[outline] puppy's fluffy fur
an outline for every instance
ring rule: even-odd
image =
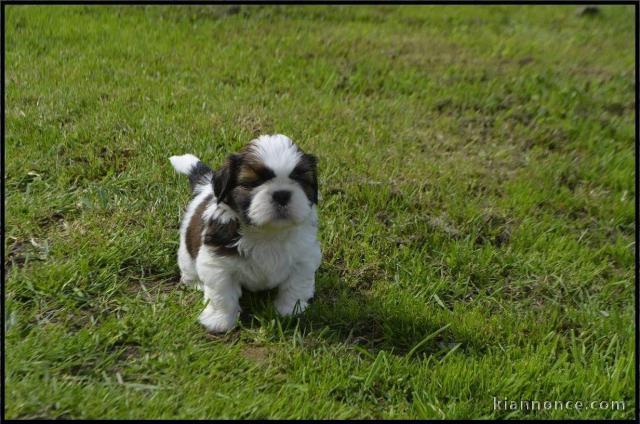
[[[239,300],[243,287],[252,291],[279,288],[274,304],[279,314],[288,315],[303,311],[314,294],[315,274],[321,260],[321,251],[316,237],[318,224],[317,211],[318,190],[315,157],[304,153],[285,135],[260,136],[238,153],[229,156],[222,167],[215,172],[192,155],[173,156],[169,159],[178,172],[189,175],[193,196],[182,219],[178,260],[182,282],[195,284],[203,290],[206,306],[198,320],[211,332],[224,332],[234,328],[240,311]]]

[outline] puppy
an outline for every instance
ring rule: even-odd
[[[235,327],[240,310],[239,301],[243,287],[251,291],[279,288],[274,304],[279,313],[286,316],[303,311],[314,294],[315,272],[321,263],[321,251],[317,236],[318,219],[317,215],[318,187],[315,156],[302,152],[288,137],[279,134],[262,136],[252,141],[238,153],[230,155],[222,166],[215,172],[193,155],[171,156],[170,161],[177,172],[188,175],[193,196],[181,222],[178,260],[182,282],[196,285],[203,290],[206,306],[199,317],[200,323],[211,332],[226,332]]]

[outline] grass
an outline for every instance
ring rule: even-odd
[[[451,7],[423,6],[168,7],[6,6],[5,282],[6,418],[632,418],[634,414],[634,93],[634,7],[604,5],[596,15],[580,15],[575,6]],[[175,174],[167,157],[191,151],[215,166],[259,133],[285,133],[320,158],[320,236],[323,252],[314,305],[298,319],[279,319],[269,302],[274,293],[244,295],[241,328],[224,336],[208,335],[196,322],[202,294],[177,287],[178,218],[189,197],[187,180]],[[625,409],[494,410],[494,396],[502,400],[625,401]]]

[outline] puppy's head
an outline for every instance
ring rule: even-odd
[[[229,156],[224,164],[214,175],[214,192],[218,200],[227,204],[236,212],[244,224],[260,227],[266,226],[281,227],[301,224],[309,214],[313,205],[317,203],[318,190],[316,168],[316,157],[303,152],[285,135],[266,135],[254,140],[237,154]]]

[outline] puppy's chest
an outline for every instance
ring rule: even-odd
[[[247,288],[251,290],[262,290],[274,288],[283,282],[290,276],[295,260],[295,249],[293,243],[271,242],[267,242],[253,243],[248,240],[241,240],[239,247],[243,253],[239,262],[238,270],[238,276],[242,284]]]

